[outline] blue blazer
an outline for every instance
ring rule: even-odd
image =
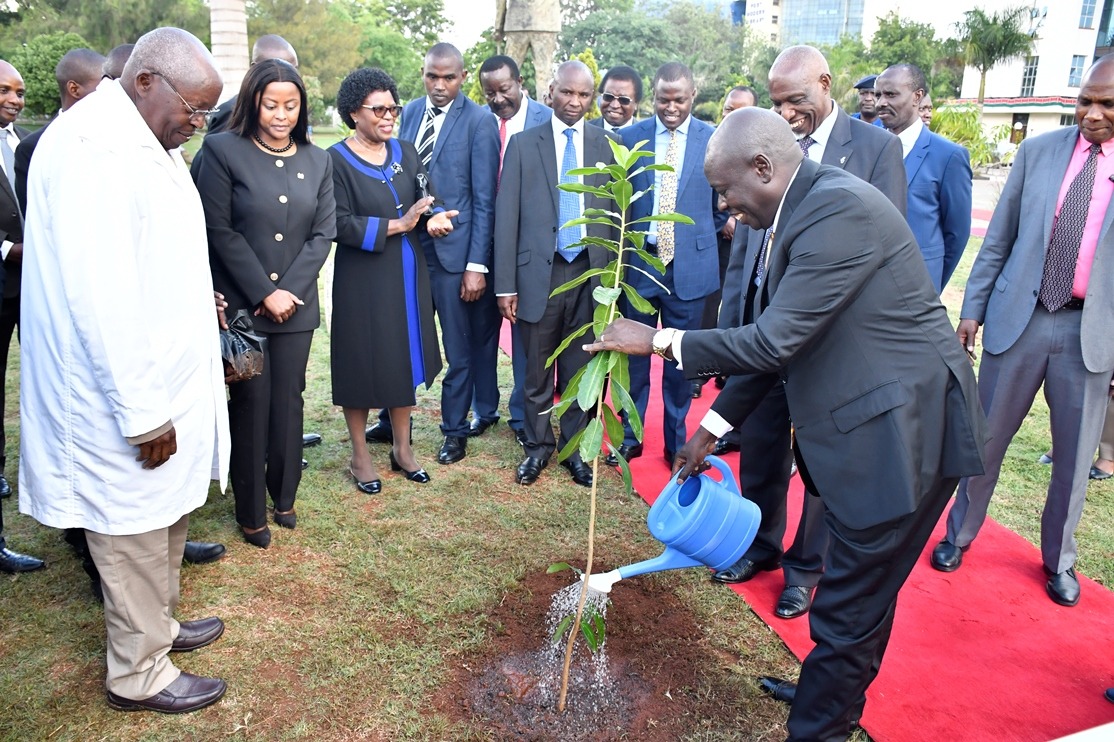
[[[457,95],[439,132],[428,169],[433,192],[448,210],[459,210],[459,215],[451,220],[455,230],[443,238],[434,240],[421,230],[420,239],[427,252],[433,251],[444,269],[449,272],[463,273],[468,263],[476,263],[492,269],[492,246],[494,223],[494,205],[499,159],[498,129],[491,114],[463,95]],[[399,138],[417,145],[417,138],[428,99],[424,96],[408,103],[404,108],[399,129]]]
[[[689,126],[687,143],[682,170],[679,174],[676,211],[693,218],[695,225],[675,224],[675,256],[673,262],[673,286],[669,287],[681,300],[696,300],[707,296],[719,289],[719,261],[717,245],[716,197],[704,174],[704,162],[708,142],[714,129],[707,124],[692,117]],[[620,134],[624,145],[632,149],[639,141],[648,140],[644,148],[653,151],[657,120],[655,116],[621,129]],[[661,291],[649,278],[638,271],[627,272],[626,280],[643,296],[653,296]],[[631,205],[631,220],[650,215],[653,209],[653,196],[651,191]],[[631,179],[635,193],[650,190],[654,184],[654,171],[644,171]],[[641,266],[660,280],[655,270],[635,258]],[[642,158],[637,166],[653,163],[653,158]]]
[[[959,262],[970,235],[972,200],[972,173],[967,150],[924,127],[913,148],[904,160],[908,185],[907,221],[917,241],[938,293],[946,285]]]

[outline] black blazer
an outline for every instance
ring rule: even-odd
[[[23,242],[23,219],[19,200],[7,177],[0,177],[0,242],[7,240],[17,243]],[[13,298],[19,296],[20,292],[21,262],[6,260],[3,264],[5,275],[3,281],[3,298]],[[24,142],[32,133],[16,125],[15,132],[21,141],[15,150],[16,158]]]
[[[853,529],[864,529],[912,513],[938,478],[981,474],[984,422],[973,373],[937,295],[911,231],[898,210],[876,189],[843,170],[805,160],[788,190],[773,241],[762,292],[748,291],[753,323],[730,329],[686,332],[681,342],[683,370],[690,379],[733,374],[716,405],[729,423],[739,425],[775,383],[783,383],[800,450],[820,497],[839,522]],[[752,282],[758,252],[747,251],[748,285]]]
[[[317,278],[336,234],[335,208],[331,158],[323,150],[311,145],[299,145],[296,155],[283,157],[261,151],[251,139],[226,132],[205,137],[202,149],[206,156],[192,169],[205,211],[214,289],[224,294],[231,313],[241,308],[254,309],[277,288],[288,290],[305,303],[281,326],[262,316],[253,319],[257,328],[266,332],[295,332],[315,329],[320,323]]]

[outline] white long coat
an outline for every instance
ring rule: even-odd
[[[182,159],[161,146],[119,83],[105,83],[59,118],[41,138],[30,168],[21,304],[21,425],[20,510],[48,526],[85,528],[109,535],[131,535],[166,527],[205,502],[211,479],[226,480],[229,445],[226,401],[202,204]],[[156,430],[170,420],[176,428],[177,453],[158,469],[144,470],[135,459],[139,449],[125,440]]]

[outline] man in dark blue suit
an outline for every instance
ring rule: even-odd
[[[434,194],[444,202],[445,208],[459,211],[452,234],[437,240],[420,235],[430,275],[434,306],[440,323],[447,368],[442,380],[441,429],[445,439],[438,456],[439,463],[452,464],[466,455],[466,440],[471,431],[467,412],[476,398],[475,417],[489,425],[498,419],[496,356],[500,318],[488,277],[492,264],[494,206],[499,160],[499,138],[495,121],[485,110],[460,93],[467,76],[460,51],[449,43],[434,44],[424,59],[423,74],[427,95],[404,106],[398,136],[414,144],[426,165]]]
[[[887,129],[898,136],[902,143],[908,188],[907,220],[923,255],[931,278],[939,293],[946,286],[960,259],[970,236],[972,197],[972,173],[967,150],[930,131],[920,119],[919,106],[926,93],[927,84],[923,72],[911,63],[888,67],[875,82],[878,98],[878,114]]]
[[[510,56],[496,55],[484,61],[478,71],[482,90],[499,128],[500,152],[500,172],[508,143],[513,135],[536,126],[550,123],[553,109],[529,98],[522,84],[523,80],[516,62]],[[509,418],[508,422],[519,444],[525,446],[523,386],[526,368],[525,354],[518,325],[511,324],[513,387],[508,404]],[[480,435],[495,421],[489,422],[474,414],[469,434]],[[481,408],[480,403],[474,399],[474,408]],[[480,391],[477,387],[477,400]]]
[[[694,219],[694,225],[659,222],[649,227],[645,248],[665,264],[665,275],[635,256],[625,279],[651,304],[654,313],[644,314],[624,300],[623,315],[653,326],[660,320],[666,326],[699,330],[706,297],[719,289],[718,232],[727,218],[715,212],[715,197],[703,171],[704,153],[714,128],[690,116],[697,91],[690,68],[676,61],[661,66],[655,74],[652,90],[655,116],[622,129],[623,144],[632,148],[639,142],[649,142],[644,146],[654,152],[653,162],[672,164],[677,172],[669,174],[654,170],[645,170],[632,178],[635,192],[653,190],[631,206],[632,221],[652,214],[676,211]],[[668,462],[686,441],[685,418],[691,403],[692,385],[674,364],[665,364],[662,378],[664,454]],[[644,418],[650,391],[649,358],[630,358],[630,392],[640,415]],[[625,437],[619,451],[628,461],[641,455],[643,446],[635,437],[629,421],[624,421]],[[638,166],[649,163],[645,158]]]

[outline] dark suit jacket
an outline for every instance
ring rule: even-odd
[[[514,134],[505,154],[496,211],[494,287],[497,295],[518,294],[517,318],[534,323],[540,321],[548,302],[553,259],[561,259],[556,253],[559,208],[558,171],[552,125],[542,125]],[[600,128],[585,126],[583,163],[613,162],[612,152],[606,141],[608,135]],[[588,246],[591,267],[602,268],[609,263],[613,255],[603,247]],[[614,209],[614,202],[589,194],[584,194],[584,208]],[[587,225],[588,236],[617,239],[619,231],[598,225]],[[606,176],[591,176],[585,179],[588,185],[599,186],[607,182]]]
[[[0,177],[0,242],[7,240],[17,243],[23,242],[23,218],[17,195],[6,177]],[[4,263],[5,275],[3,283],[3,298],[11,298],[19,296],[20,292],[21,262],[6,260]],[[17,155],[22,144],[31,133],[18,125],[14,130],[21,143],[14,149]]]
[[[839,106],[835,105],[832,115],[836,116],[821,164],[839,167],[878,188],[904,216],[906,210],[908,188],[900,140],[885,129],[866,124],[846,114]],[[726,328],[741,324],[741,293],[746,290],[744,259],[748,248],[757,254],[765,230],[754,230],[738,226],[732,243],[731,257],[724,283],[719,327]]]
[[[215,113],[209,119],[206,130],[206,135],[209,135],[225,131],[231,118],[231,115],[237,101],[238,95],[234,95],[218,106]]]
[[[27,212],[27,182],[30,162],[39,139],[53,120],[41,128],[22,138],[14,153],[15,161],[15,190],[19,205],[25,216]]]
[[[214,289],[225,295],[230,315],[239,309],[254,309],[277,288],[288,290],[304,302],[287,321],[279,325],[261,316],[252,319],[257,328],[267,332],[296,332],[316,329],[320,320],[317,279],[336,235],[336,209],[333,191],[332,160],[326,152],[312,145],[300,146],[296,155],[284,158],[261,152],[251,140],[228,131],[205,137],[202,148],[206,156],[191,170],[205,210]]]
[[[1043,276],[1045,256],[1051,237],[1059,191],[1079,137],[1079,127],[1067,127],[1024,140],[1019,148],[966,286],[961,316],[984,324],[983,345],[987,352],[1000,354],[1012,347],[1030,322]],[[1109,372],[1114,366],[1114,241],[1114,207],[1108,206],[1100,233],[1081,317],[1081,344],[1084,363],[1091,372]]]
[[[499,163],[498,129],[491,114],[461,94],[454,101],[439,132],[428,168],[431,182],[447,210],[459,210],[460,214],[452,219],[454,231],[442,238],[435,240],[422,231],[420,238],[424,249],[434,251],[445,271],[462,274],[469,262],[491,268],[495,194]],[[424,96],[405,105],[399,128],[399,138],[416,144],[427,101]]]
[[[905,166],[908,184],[908,221],[928,265],[942,266],[942,274],[933,276],[933,281],[940,281],[938,291],[947,284],[959,261],[970,237],[972,198],[972,173],[967,150],[924,128],[905,161]]]
[[[775,382],[783,383],[800,450],[819,495],[839,522],[860,530],[912,513],[938,478],[982,474],[983,421],[974,375],[931,282],[913,236],[900,214],[880,192],[851,174],[806,160],[789,188],[776,230],[762,292],[749,291],[754,322],[734,329],[687,332],[681,342],[681,360],[690,379],[736,374],[720,396],[728,423],[740,424]]]
[[[704,160],[708,142],[714,129],[704,122],[690,118],[684,160],[678,178],[675,210],[694,219],[694,225],[676,223],[674,232],[673,291],[681,300],[694,300],[708,296],[719,288],[719,261],[717,249],[717,233],[722,224],[717,226],[715,216],[717,198],[704,175]],[[630,206],[632,221],[653,213],[653,191],[655,171],[645,169],[631,178],[635,193],[648,191]],[[637,142],[649,140],[643,149],[653,152],[658,118],[654,116],[622,129],[621,135],[624,145],[632,149]],[[637,271],[629,271],[627,281],[644,296],[659,292],[649,277]],[[652,267],[635,258],[641,268],[660,278]],[[635,169],[654,163],[654,157],[640,159]]]

